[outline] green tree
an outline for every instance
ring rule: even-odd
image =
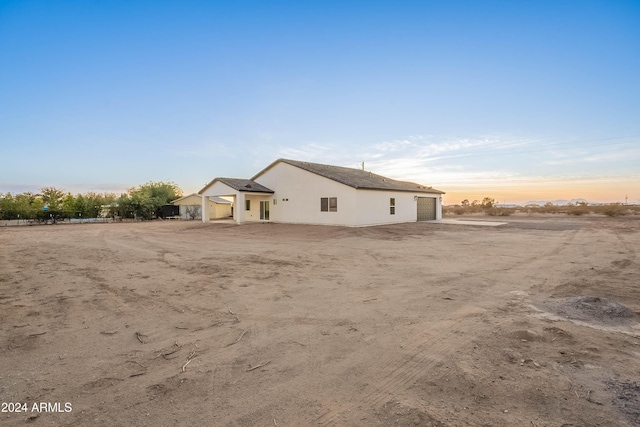
[[[123,194],[117,198],[115,202],[112,206],[110,210],[110,214],[114,217],[127,218],[133,218],[135,214],[132,205],[131,200],[127,194]]]
[[[100,216],[101,211],[104,197],[98,193],[89,192],[84,195],[85,201],[85,212],[83,213],[83,217],[92,218],[96,218]]]
[[[6,220],[17,219],[17,211],[15,203],[15,197],[10,193],[5,193],[0,200],[0,214],[2,219]]]
[[[61,203],[62,215],[67,218],[76,218],[75,203],[75,197],[70,193],[68,193],[62,198]]]
[[[21,219],[39,219],[43,218],[43,211],[44,203],[41,196],[28,192],[16,195],[13,199],[13,207],[16,215],[15,218],[19,217]]]
[[[136,217],[143,219],[151,219],[159,215],[161,207],[171,201],[181,197],[183,191],[173,182],[149,182],[145,184],[128,190],[128,194],[117,195],[110,193],[99,194],[91,192],[74,196],[70,192],[65,193],[53,187],[42,188],[40,194],[35,194],[28,192],[16,195],[0,193],[0,219],[36,219],[40,221],[49,219],[52,215],[56,218],[78,217],[87,218],[94,218],[101,217],[107,211],[107,215],[129,218]]]
[[[64,191],[57,189],[54,187],[45,187],[40,190],[41,197],[45,205],[49,207],[52,210],[57,210],[61,208],[62,201],[65,195]]]
[[[155,200],[147,194],[143,192],[136,192],[131,195],[130,204],[131,208],[134,213],[135,217],[147,220],[153,219],[157,209],[161,207],[163,203],[162,203],[157,200]]]
[[[182,191],[175,183],[169,182],[149,182],[145,184],[129,190],[129,199],[130,206],[136,217],[144,219],[151,219],[155,216],[159,216],[161,207],[169,202],[182,196]]]
[[[463,201],[462,199],[461,206],[465,207],[469,207],[470,205],[470,203],[468,199],[464,199]]]
[[[86,218],[91,217],[86,214],[88,213],[87,202],[86,198],[81,194],[78,194],[75,198],[74,207],[75,217],[78,218]]]

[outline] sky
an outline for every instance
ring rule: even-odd
[[[64,1],[0,0],[0,193],[32,191],[51,186],[71,192],[121,192],[149,181],[175,181],[186,194],[196,192],[215,177],[249,178],[279,157],[358,168],[396,179],[412,181],[445,191],[444,204],[491,197],[502,203],[581,198],[596,202],[640,202],[640,1],[541,1],[374,1],[162,1]]]

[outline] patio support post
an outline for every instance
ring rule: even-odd
[[[234,214],[235,218],[237,224],[243,224],[245,221],[245,194],[239,191],[235,198]]]
[[[206,223],[210,221],[210,205],[208,196],[204,195],[202,195],[202,206],[201,210],[202,218],[202,222]]]

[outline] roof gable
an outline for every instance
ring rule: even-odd
[[[340,183],[356,189],[381,190],[444,194],[444,192],[434,189],[430,187],[411,182],[394,180],[374,173],[358,169],[314,163],[287,159],[278,159],[254,176],[252,180],[258,179],[257,178],[279,162],[288,164],[323,177]]]
[[[237,191],[246,192],[270,193],[274,193],[274,191],[252,180],[247,179],[235,178],[220,178],[216,178],[199,191],[199,194],[202,194],[206,189],[210,187],[216,182],[220,182]]]
[[[193,193],[179,198],[170,202],[172,204],[176,202],[179,202],[194,196],[195,196],[199,198],[203,197],[199,194],[197,193]]]

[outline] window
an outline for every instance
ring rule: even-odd
[[[329,212],[337,212],[337,197],[331,197],[333,198],[329,198]]]
[[[245,209],[246,211],[250,211],[250,200],[246,200],[245,203]]]
[[[390,198],[390,213],[391,215],[395,215],[395,198]]]
[[[331,197],[329,198],[321,198],[321,212],[337,212],[337,197]]]

